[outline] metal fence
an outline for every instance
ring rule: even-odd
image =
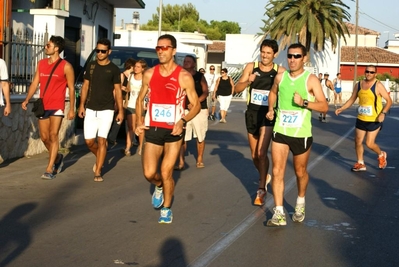
[[[45,33],[35,33],[27,29],[17,29],[15,32],[11,30],[10,38],[5,38],[10,41],[5,41],[3,45],[4,51],[8,51],[5,54],[5,60],[9,68],[9,74],[11,86],[11,93],[16,94],[25,94],[27,91],[33,79],[38,61],[45,57],[44,48],[45,43],[47,42],[48,36],[47,29]]]
[[[222,64],[222,68],[226,68],[228,70],[228,74],[233,80],[234,84],[236,84],[239,80],[243,73],[244,67],[245,69],[245,64],[234,64],[223,62]],[[233,95],[233,99],[237,99],[237,100],[241,99],[245,99],[247,90],[245,88],[245,90],[237,94],[235,94]]]

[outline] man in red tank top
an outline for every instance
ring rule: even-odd
[[[200,105],[194,85],[194,81],[192,75],[174,62],[174,57],[176,50],[177,43],[175,37],[168,34],[159,37],[156,48],[158,58],[160,63],[144,73],[141,89],[136,104],[136,115],[139,119],[142,116],[144,99],[147,93],[149,100],[144,125],[139,121],[135,132],[137,136],[145,131],[145,137],[146,141],[142,155],[142,165],[145,178],[151,183],[155,185],[155,190],[152,197],[152,204],[154,208],[162,208],[158,223],[171,223],[173,218],[171,209],[172,199],[174,192],[174,181],[172,176],[174,164],[179,154],[184,135],[184,128],[186,123],[196,116],[200,110]],[[193,106],[191,110],[185,115],[185,95]],[[163,156],[161,164],[158,164],[162,154]]]
[[[45,172],[40,178],[50,180],[55,178],[55,175],[61,171],[63,163],[63,154],[58,154],[59,144],[59,138],[58,136],[62,121],[64,117],[66,87],[69,91],[70,107],[67,116],[68,121],[74,119],[75,113],[74,109],[75,105],[74,72],[72,65],[68,62],[60,58],[59,54],[63,52],[65,44],[65,40],[59,36],[51,36],[50,40],[45,46],[45,52],[48,57],[39,61],[35,75],[29,89],[25,100],[21,105],[24,110],[27,110],[27,105],[37,89],[40,83],[40,96],[43,100],[43,104],[45,112],[43,116],[39,118],[38,123],[40,136],[49,153],[49,160]],[[45,88],[51,72],[54,68],[54,70],[47,88],[44,94]],[[58,66],[55,66],[60,59],[61,61]]]

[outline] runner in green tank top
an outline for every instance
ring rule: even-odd
[[[307,60],[306,49],[302,44],[297,43],[289,46],[287,55],[289,70],[276,76],[274,83],[269,95],[268,103],[269,108],[266,118],[272,120],[276,117],[276,122],[273,130],[271,150],[273,170],[272,171],[272,186],[275,205],[273,217],[267,223],[268,226],[277,226],[286,225],[286,220],[283,206],[284,184],[284,175],[289,151],[292,151],[295,173],[297,178],[298,188],[298,196],[295,209],[292,220],[296,222],[302,222],[305,217],[305,198],[306,190],[309,180],[309,175],[307,172],[307,165],[310,153],[310,148],[312,143],[311,122],[311,110],[324,113],[329,109],[318,78],[304,69],[304,64]],[[277,100],[278,95],[278,107],[276,115],[273,109]]]

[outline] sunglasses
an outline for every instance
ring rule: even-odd
[[[221,74],[225,74],[226,73],[222,71]]]
[[[100,53],[104,54],[108,52],[108,50],[96,49],[96,53]]]
[[[166,51],[170,48],[173,48],[173,46],[156,46],[155,49],[157,52],[162,51]]]
[[[302,58],[303,55],[301,54],[287,54],[287,58],[290,59],[293,57],[296,59]]]
[[[215,68],[210,68],[210,70],[215,70]]]
[[[374,74],[377,72],[373,71],[370,71],[366,70],[365,73],[368,74]]]

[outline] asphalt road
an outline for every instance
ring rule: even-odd
[[[354,173],[349,170],[355,161],[354,137],[355,108],[346,111],[338,117],[333,114],[333,106],[329,110],[327,123],[318,122],[317,113],[313,113],[313,132],[314,140],[308,168],[311,178],[306,197],[306,220],[302,223],[294,223],[287,216],[287,227],[266,227],[266,222],[272,215],[273,200],[270,186],[266,204],[262,209],[252,205],[257,187],[258,177],[250,156],[244,121],[245,102],[232,102],[226,124],[210,122],[207,136],[203,170],[195,167],[195,141],[189,143],[185,170],[173,172],[176,183],[173,207],[174,219],[171,225],[158,225],[159,211],[151,207],[151,195],[154,188],[143,178],[140,156],[124,157],[121,152],[123,139],[109,151],[103,173],[104,183],[94,183],[92,169],[94,159],[85,146],[75,147],[65,154],[64,171],[51,181],[40,180],[47,161],[47,153],[28,158],[11,160],[0,165],[0,267],[29,266],[35,267],[82,266],[86,267],[117,266],[175,267],[186,266],[399,266],[399,218],[399,154],[398,143],[399,107],[393,106],[376,141],[388,154],[388,168],[379,171],[375,154],[365,148],[366,172]],[[292,215],[297,194],[295,178],[290,155],[286,173],[285,210]]]

